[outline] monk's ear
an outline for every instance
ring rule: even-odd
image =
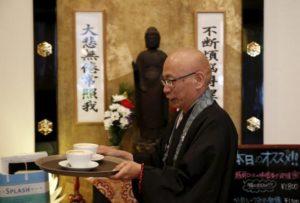
[[[201,89],[205,84],[205,76],[203,72],[199,71],[195,73],[195,78],[194,76],[195,84],[196,89]]]

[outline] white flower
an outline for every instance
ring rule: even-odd
[[[118,104],[111,104],[109,107],[109,109],[113,111],[113,110],[117,110],[119,107],[120,106],[122,105]]]
[[[113,95],[112,98],[113,98],[113,102],[119,102],[127,98],[126,96],[122,95]]]
[[[126,117],[130,115],[131,111],[127,108],[121,105],[120,105],[117,110],[123,117]]]
[[[128,108],[120,104],[122,100],[127,99],[127,94],[126,92],[123,94],[119,95],[117,94],[112,96],[112,103],[109,107],[107,111],[104,112],[104,126],[105,130],[109,130],[113,128],[125,130],[129,127],[131,123],[131,119],[130,117],[133,113],[130,108]],[[114,136],[110,134],[109,136]]]
[[[105,130],[109,130],[109,129],[112,125],[112,120],[109,118],[105,119],[104,120],[104,126]]]
[[[111,116],[111,112],[109,111],[105,111],[104,116],[105,118],[109,118]]]
[[[121,128],[123,129],[129,124],[128,119],[124,118],[121,118],[120,120]]]
[[[117,112],[111,112],[111,120],[114,121],[119,120],[120,116],[121,115]]]

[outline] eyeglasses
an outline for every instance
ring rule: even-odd
[[[195,74],[197,71],[190,73],[186,75],[182,76],[172,79],[163,79],[162,77],[161,81],[163,85],[163,86],[167,86],[172,87],[174,86],[174,82],[175,82],[177,81],[185,78]]]

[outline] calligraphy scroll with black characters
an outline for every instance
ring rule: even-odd
[[[209,62],[211,70],[211,80],[209,86],[213,95],[213,98],[217,101],[219,105],[223,107],[224,77],[223,71],[224,69],[224,41],[225,37],[224,32],[225,28],[224,27],[225,23],[224,21],[225,17],[225,13],[220,11],[211,12],[203,11],[198,11],[195,13],[196,41],[196,45],[197,49],[203,52],[207,58]]]
[[[75,24],[76,30],[75,34],[76,50],[76,89],[77,123],[98,123],[102,122],[104,118],[105,102],[105,80],[104,41],[104,12],[100,11],[88,12],[81,12],[75,12]]]

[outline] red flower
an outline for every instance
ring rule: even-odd
[[[135,107],[133,103],[128,99],[125,99],[121,101],[120,104],[125,107],[131,109],[133,109]]]

